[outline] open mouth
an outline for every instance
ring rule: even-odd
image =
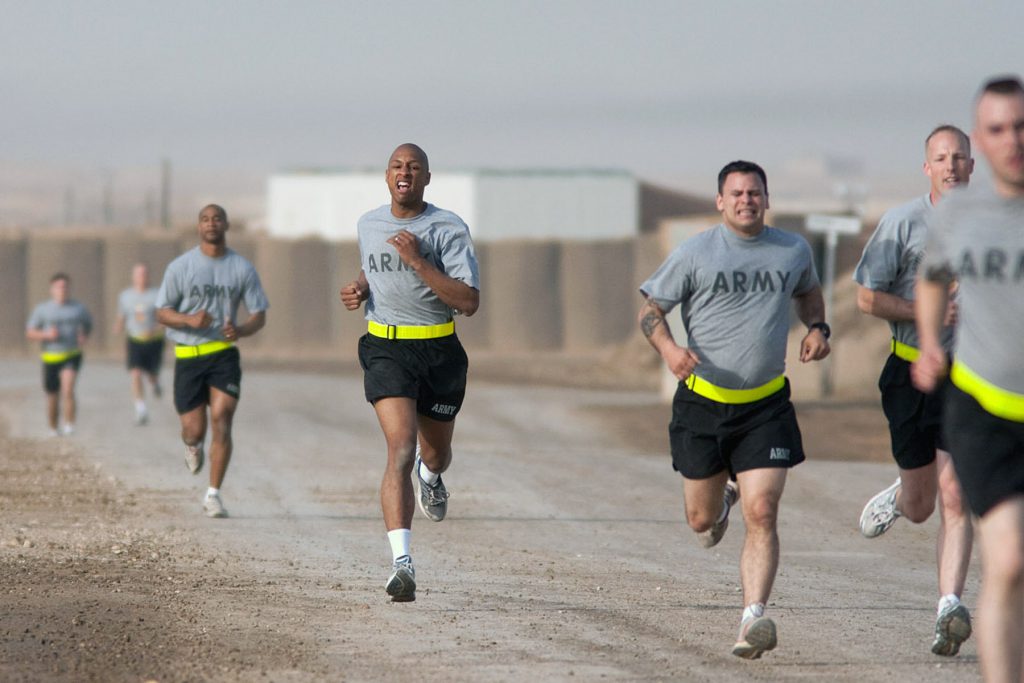
[[[411,187],[411,183],[407,181],[396,181],[396,189],[400,191],[408,191]]]

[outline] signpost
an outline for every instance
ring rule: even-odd
[[[826,321],[831,325],[834,295],[836,251],[840,235],[858,235],[861,230],[861,221],[859,217],[818,214],[808,214],[805,220],[805,227],[808,232],[824,234],[826,238],[825,267],[823,280],[826,312]],[[831,355],[825,359],[821,377],[821,393],[825,398],[833,393]]]

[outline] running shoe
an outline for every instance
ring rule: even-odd
[[[935,637],[931,649],[934,654],[942,656],[955,656],[959,651],[961,644],[969,638],[972,632],[972,626],[969,611],[961,602],[954,605],[949,605],[939,613],[935,627]]]
[[[206,495],[203,506],[206,516],[213,518],[226,518],[228,515],[227,511],[222,502],[219,493]]]
[[[391,596],[393,602],[410,602],[415,600],[415,572],[411,557],[407,555],[403,555],[394,561],[393,570],[387,581],[385,588],[387,594]]]
[[[745,659],[759,659],[764,652],[774,649],[777,644],[777,636],[775,623],[768,617],[762,616],[745,620],[741,625],[739,637],[732,649],[732,654]]]
[[[186,445],[186,451],[185,458],[187,466],[192,474],[197,474],[202,468],[204,461],[204,455],[203,444],[192,446]]]
[[[153,384],[152,390],[153,396],[158,399],[162,397],[162,389],[160,383]]]
[[[901,481],[898,477],[893,484],[871,498],[863,509],[860,519],[860,531],[866,538],[873,538],[879,536],[887,531],[902,514],[896,509],[896,497],[901,487]]]
[[[440,476],[433,485],[429,484],[422,480],[419,474],[422,461],[417,454],[414,466],[414,478],[416,482],[418,505],[424,515],[429,519],[436,522],[442,521],[446,516],[449,494]]]
[[[74,423],[67,423],[62,426],[60,431],[61,435],[66,436],[70,436],[74,434],[76,430]]]
[[[148,411],[144,409],[136,410],[135,423],[138,426],[143,426],[147,424],[149,419]]]
[[[721,521],[717,522],[709,529],[698,534],[698,540],[704,548],[711,548],[718,544],[723,537],[729,525],[729,513],[739,496],[738,488],[730,481],[726,484],[723,496],[723,502],[725,514]]]

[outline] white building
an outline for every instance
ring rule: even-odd
[[[640,182],[628,172],[614,170],[520,171],[475,170],[460,172],[433,172],[425,197],[428,202],[455,212],[469,225],[475,240],[530,239],[609,239],[634,237],[640,230]],[[362,214],[390,201],[383,170],[375,171],[317,171],[282,173],[271,176],[268,183],[267,230],[273,236],[293,238],[315,236],[333,240],[355,240],[357,221]]]

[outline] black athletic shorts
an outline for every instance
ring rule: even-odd
[[[881,392],[882,407],[888,421],[893,456],[900,468],[906,470],[916,469],[934,463],[936,449],[947,450],[941,427],[946,382],[942,384],[934,393],[928,394],[919,391],[913,386],[910,375],[911,363],[891,354],[882,370],[878,385]]]
[[[43,385],[45,393],[57,393],[60,388],[60,372],[67,367],[79,371],[83,356],[79,353],[63,361],[55,363],[43,363]]]
[[[389,340],[366,334],[360,338],[358,348],[359,361],[364,371],[364,388],[367,401],[374,403],[381,398],[404,397],[416,400],[417,413],[439,421],[453,421],[463,404],[469,360],[456,334],[436,339],[412,340]]]
[[[718,403],[693,392],[680,382],[673,401],[672,419],[669,430],[673,468],[687,479],[706,479],[727,469],[733,479],[738,472],[761,468],[793,467],[805,459],[801,436],[790,397],[788,378],[783,388],[769,397],[745,404]]]
[[[158,375],[161,367],[165,344],[164,337],[145,341],[137,341],[131,338],[127,338],[127,369],[138,368],[152,375]]]
[[[241,370],[239,352],[235,346],[212,354],[189,358],[176,358],[174,377],[174,400],[177,413],[183,414],[209,402],[209,388],[213,387],[237,399],[240,397]]]
[[[969,507],[974,514],[982,516],[1006,498],[1024,495],[1024,424],[995,416],[983,409],[974,398],[950,383],[947,390],[944,417],[944,427],[954,466]]]

